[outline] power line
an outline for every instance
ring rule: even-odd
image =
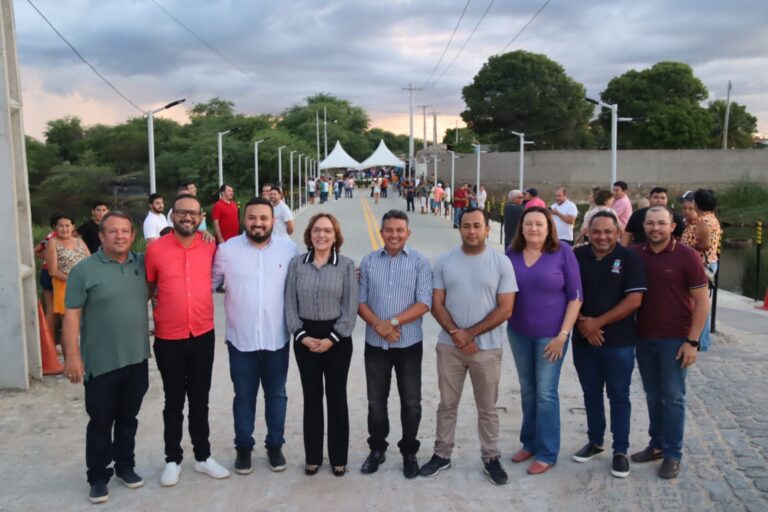
[[[432,78],[442,62],[453,39],[469,6],[471,0],[467,0],[467,1],[452,33],[437,63],[433,69],[428,79],[422,87],[423,88],[428,87]]]
[[[538,10],[520,30],[515,35],[499,53],[504,53],[508,47],[512,45],[514,42],[525,30],[536,18],[547,6],[552,0],[546,0],[542,6]]]
[[[443,71],[440,75],[430,86],[431,87],[435,85],[443,77],[456,61],[466,47],[481,24],[487,15],[495,0],[491,0],[482,15],[480,19],[473,29],[469,36],[460,49],[449,64]]]
[[[31,0],[26,0],[31,6],[42,18],[58,36],[61,39],[65,42],[80,60],[84,63],[104,82],[116,93],[127,102],[135,108],[144,114],[145,111],[119,90],[105,77],[87,60],[83,56],[59,31]]]
[[[229,59],[211,44],[204,39],[163,6],[155,0],[149,0],[153,3],[173,20],[220,58],[247,78],[258,85],[262,85],[254,77]]]

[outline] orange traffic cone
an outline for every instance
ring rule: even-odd
[[[64,365],[59,359],[56,350],[53,338],[48,328],[41,302],[38,300],[38,318],[40,326],[41,357],[42,359],[43,375],[56,375],[61,374],[64,370]]]
[[[768,287],[766,290],[766,294],[765,296],[763,305],[759,306],[755,306],[756,309],[767,310],[768,310]]]

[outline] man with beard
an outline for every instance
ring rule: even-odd
[[[202,234],[197,231],[202,218],[202,208],[197,198],[188,194],[178,196],[174,202],[173,233],[148,246],[145,260],[147,281],[152,295],[157,291],[157,302],[153,312],[156,337],[154,345],[155,357],[163,382],[165,405],[163,413],[166,466],[161,477],[161,486],[172,486],[178,483],[183,453],[181,446],[184,402],[188,399],[189,431],[196,461],[194,470],[216,478],[226,478],[230,473],[211,457],[209,439],[208,406],[213,364],[215,335],[211,271],[216,248],[214,244],[204,242]]]
[[[294,233],[294,222],[292,213],[290,209],[284,202],[282,192],[280,188],[272,185],[269,199],[273,208],[274,226],[273,224],[274,235],[278,236],[288,237]]]
[[[478,430],[485,473],[493,484],[502,485],[508,483],[508,477],[500,463],[501,454],[498,448],[499,421],[496,406],[501,371],[502,349],[506,339],[504,323],[511,316],[518,287],[511,261],[502,254],[486,245],[489,229],[489,217],[485,211],[469,207],[459,216],[461,245],[438,256],[434,267],[432,313],[442,328],[437,343],[437,369],[440,403],[438,407],[434,455],[420,470],[421,476],[432,477],[451,466],[450,458],[453,451],[458,408],[467,372],[471,378],[478,415]]]
[[[160,237],[160,232],[169,225],[166,218],[163,214],[164,206],[163,196],[157,193],[149,194],[148,201],[149,211],[143,224],[143,234],[148,246]]]
[[[252,472],[251,455],[255,442],[253,437],[257,395],[260,384],[264,387],[266,431],[265,445],[271,471],[285,470],[286,462],[281,450],[283,444],[287,401],[286,385],[289,357],[289,338],[284,319],[284,289],[289,261],[299,253],[296,245],[286,236],[273,236],[274,213],[272,204],[266,198],[254,197],[246,203],[244,220],[245,232],[221,245],[216,255],[213,267],[213,285],[225,284],[224,304],[227,322],[226,337],[230,362],[230,374],[235,393],[233,404],[236,458],[234,466],[238,475]]]

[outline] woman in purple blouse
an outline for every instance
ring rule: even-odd
[[[524,210],[514,239],[506,253],[513,265],[519,289],[514,310],[508,324],[508,336],[516,365],[521,391],[523,418],[520,436],[522,447],[511,459],[517,463],[536,457],[527,470],[529,474],[542,474],[556,463],[560,445],[560,420],[558,387],[561,367],[572,329],[577,319],[582,299],[580,272],[577,261],[570,246],[559,242],[550,212],[546,208],[532,207]]]

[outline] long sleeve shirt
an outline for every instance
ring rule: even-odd
[[[342,338],[351,336],[356,321],[358,305],[358,287],[353,260],[339,254],[334,250],[326,264],[319,268],[313,264],[314,256],[313,251],[294,257],[290,262],[285,287],[285,316],[287,327],[298,342],[306,335],[303,328],[303,319],[318,321],[336,320],[330,335],[331,340],[336,343]]]

